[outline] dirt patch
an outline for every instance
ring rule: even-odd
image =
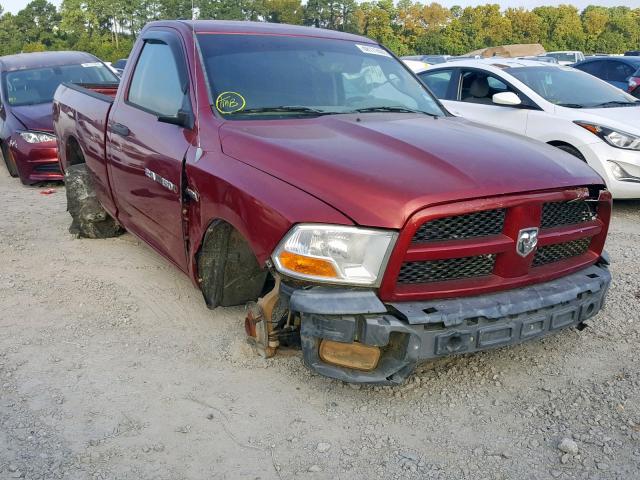
[[[536,342],[495,351],[447,359],[422,366],[406,385],[394,388],[353,387],[312,374],[302,366],[300,355],[285,355],[266,360],[254,356],[243,340],[243,308],[207,309],[200,294],[183,275],[130,234],[103,240],[78,239],[68,233],[69,220],[62,186],[53,195],[39,195],[38,188],[25,188],[1,171],[2,210],[0,228],[0,478],[53,479],[323,479],[419,478],[438,479],[633,479],[640,470],[640,398],[639,327],[640,202],[616,203],[609,242],[614,280],[605,310],[582,333],[573,330]]]

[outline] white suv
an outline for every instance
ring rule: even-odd
[[[492,58],[483,60],[469,60],[437,65],[416,73],[421,79],[453,114],[539,140],[562,149],[585,161],[601,175],[615,198],[640,198],[640,101],[624,92],[593,76],[569,67],[534,61]]]

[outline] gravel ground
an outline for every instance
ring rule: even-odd
[[[640,327],[637,319],[640,308],[640,202],[616,203],[608,249],[612,256],[614,281],[606,307],[583,332],[571,330],[537,342],[474,355],[455,357],[422,366],[406,385],[394,388],[354,387],[309,373],[297,352],[266,361],[255,357],[243,340],[243,308],[208,309],[188,279],[130,234],[110,240],[79,240],[67,233],[69,223],[62,186],[50,195],[42,195],[39,188],[25,188],[1,170],[2,211],[0,229],[0,478],[53,479],[361,479],[640,479]]]

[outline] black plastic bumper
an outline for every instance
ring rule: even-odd
[[[577,325],[592,317],[602,308],[611,277],[605,264],[602,262],[574,274],[549,282],[509,291],[473,297],[423,302],[411,302],[383,304],[373,291],[352,291],[317,287],[305,290],[288,290],[290,309],[301,314],[301,335],[304,361],[309,368],[323,375],[350,382],[380,384],[400,384],[421,361],[453,354],[472,352],[515,344],[547,335],[561,329]],[[379,363],[373,371],[366,372],[340,367],[323,362],[318,355],[321,339],[350,343],[356,341],[369,345],[382,347],[382,354]]]

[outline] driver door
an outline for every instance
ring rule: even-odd
[[[108,142],[109,174],[118,210],[118,217],[127,229],[141,237],[154,248],[182,269],[186,270],[186,258],[182,219],[182,203],[181,188],[183,161],[191,142],[192,134],[190,126],[179,120],[191,114],[189,84],[182,43],[177,36],[165,31],[152,31],[145,33],[144,42],[124,94],[110,114],[107,130]]]

